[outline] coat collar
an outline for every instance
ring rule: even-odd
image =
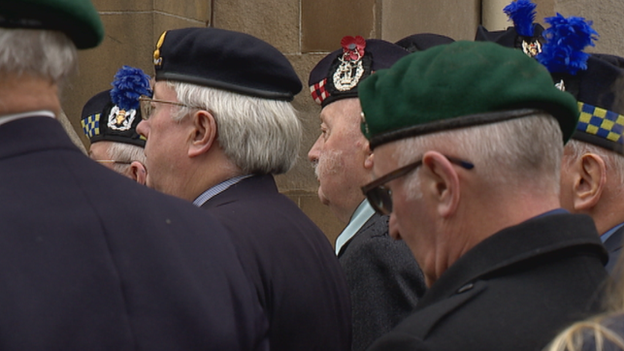
[[[574,247],[577,252],[591,252],[600,257],[603,263],[607,262],[608,257],[596,231],[594,224],[590,217],[585,215],[559,214],[554,214],[546,216],[534,218],[517,225],[503,229],[478,244],[461,257],[445,272],[439,278],[420,301],[417,307],[418,310],[454,294],[467,284],[471,283],[488,274],[493,274],[502,269],[521,263],[529,259],[546,255]]]

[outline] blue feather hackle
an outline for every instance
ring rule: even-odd
[[[522,36],[532,37],[534,33],[533,23],[537,12],[535,11],[536,5],[529,0],[516,0],[507,5],[503,10],[513,22],[517,33]]]
[[[556,16],[544,19],[551,26],[542,33],[547,42],[542,47],[542,52],[536,58],[541,63],[552,73],[568,73],[574,75],[580,70],[586,70],[589,54],[582,51],[588,46],[595,46],[593,41],[597,39],[598,33],[591,27],[592,22],[580,17],[573,17],[566,18],[557,12]]]
[[[139,105],[138,98],[142,95],[151,96],[152,92],[150,88],[150,77],[144,73],[141,69],[124,65],[115,75],[114,80],[111,84],[113,88],[110,92],[112,102],[120,108],[125,110],[138,109]]]

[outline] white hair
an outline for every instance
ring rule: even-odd
[[[227,157],[246,174],[278,174],[287,172],[295,163],[298,155],[301,137],[301,124],[296,112],[289,102],[251,97],[216,89],[178,82],[167,82],[168,86],[175,91],[179,102],[186,105],[209,111],[216,120],[218,132],[218,141]],[[190,113],[194,108],[180,107],[173,119],[180,120]]]
[[[144,148],[139,146],[125,143],[117,142],[112,142],[108,148],[108,155],[110,159],[118,161],[127,162],[138,161],[145,165],[146,157],[145,159]],[[114,170],[119,173],[124,173],[130,165],[128,164],[122,164],[116,163],[112,166]]]
[[[619,179],[619,183],[624,184],[624,156],[620,155],[615,152],[585,142],[572,139],[565,145],[566,154],[562,161],[569,165],[570,165],[584,155],[584,154],[591,153],[598,155],[604,160],[607,171],[608,173],[611,169],[615,175]]]
[[[558,122],[551,115],[539,113],[535,115],[501,122],[440,132],[398,141],[393,156],[401,166],[416,161],[426,150],[433,150],[471,162],[476,166],[470,172],[475,172],[481,179],[489,184],[510,187],[518,187],[525,186],[529,180],[533,189],[538,190],[559,193],[559,172],[563,148],[562,135]],[[422,195],[418,193],[418,177],[412,176],[410,182],[406,185],[407,195],[417,198]]]
[[[25,74],[51,80],[52,83],[59,85],[75,70],[77,59],[77,54],[75,45],[66,35],[58,31],[26,29],[12,29],[0,28],[0,73],[4,74],[8,73],[20,75]]]

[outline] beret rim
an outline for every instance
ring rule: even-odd
[[[204,78],[196,76],[172,72],[167,72],[157,71],[155,77],[156,81],[166,80],[180,82],[189,83],[214,88],[220,89],[249,96],[275,100],[290,101],[294,100],[294,95],[290,93],[272,91],[268,91],[237,85],[213,79]]]
[[[369,141],[371,150],[380,145],[409,137],[413,137],[438,132],[499,122],[520,118],[535,114],[541,112],[547,112],[539,109],[525,108],[523,109],[515,109],[473,114],[455,117],[450,119],[446,119],[397,129],[378,134],[372,137]]]

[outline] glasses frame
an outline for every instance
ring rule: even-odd
[[[149,104],[154,103],[162,103],[167,104],[184,107],[192,108],[193,107],[182,103],[163,100],[155,99],[143,95],[138,98],[140,107],[142,119],[147,121],[150,117],[151,113],[151,108],[149,111],[148,108]]]
[[[423,158],[390,172],[383,176],[361,187],[362,192],[365,196],[373,209],[379,214],[384,215],[389,215],[392,211],[392,200],[391,191],[382,185],[406,175],[423,164]],[[451,156],[443,155],[446,158],[452,163],[460,166],[465,169],[470,170],[474,168],[474,164]],[[384,199],[390,199],[390,205],[381,203],[375,201],[375,197],[379,198],[383,203]],[[377,196],[381,190],[386,197]]]

